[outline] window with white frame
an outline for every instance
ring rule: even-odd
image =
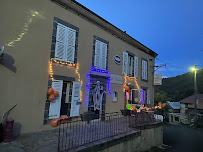
[[[150,105],[151,103],[150,97],[151,99],[150,90],[148,89],[131,89],[131,103],[137,105],[143,105],[147,106],[145,105]]]
[[[133,55],[128,54],[127,52],[123,52],[123,74],[125,74],[131,77],[137,77],[138,75],[138,57],[137,57]]]
[[[148,61],[144,59],[140,60],[142,61],[141,64],[141,79],[144,80],[148,80]]]
[[[107,50],[108,46],[107,48],[108,45],[105,43],[101,41],[97,40],[95,42],[95,48],[94,53],[95,51],[94,62],[94,67],[98,68],[96,69],[106,70],[107,68]]]
[[[55,51],[55,59],[62,61],[68,62],[70,63],[74,63],[75,51],[75,44],[76,34],[76,30],[73,29],[62,24],[58,23],[57,26],[56,40]]]

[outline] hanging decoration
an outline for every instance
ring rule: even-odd
[[[96,110],[100,110],[102,103],[103,94],[107,92],[105,91],[104,90],[101,94],[102,89],[101,91],[100,86],[100,81],[97,81],[96,87],[94,88],[92,92],[93,94],[94,109],[94,112]]]
[[[127,79],[133,79],[137,89],[141,89],[140,88],[137,82],[137,78],[135,77],[130,77],[126,75],[124,75],[124,87],[127,83]],[[125,92],[125,88],[123,88],[123,92]]]
[[[58,91],[54,91],[53,93],[54,97],[58,97],[59,95]]]
[[[85,100],[86,102],[85,107],[88,107],[89,98],[90,90],[90,74],[92,74],[93,70],[95,72],[108,74],[107,82],[108,92],[110,96],[111,94],[111,81],[110,74],[108,70],[104,70],[98,69],[92,66],[91,65],[91,69],[88,71],[90,71],[86,76],[86,77],[88,80],[88,81],[86,85],[87,91],[87,95]]]
[[[55,97],[52,93],[51,95],[49,95],[48,99],[50,102],[54,101]]]
[[[50,88],[47,90],[47,94],[50,95],[54,93],[54,89],[53,88]]]
[[[59,94],[58,91],[54,91],[54,89],[53,88],[49,88],[47,91],[48,96],[49,95],[48,99],[50,102],[54,101],[55,97],[58,97]]]

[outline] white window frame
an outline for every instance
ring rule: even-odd
[[[133,91],[137,91],[141,92],[141,104],[131,104],[137,106],[142,106],[143,104],[143,93],[142,95],[143,89],[131,89],[131,97],[130,98],[132,103],[132,98],[133,94],[132,96],[133,92]]]
[[[144,80],[148,80],[148,61],[144,59],[142,59],[141,62],[141,79]]]
[[[95,51],[94,62],[94,67],[98,69],[105,70],[107,69],[107,58],[108,44],[98,40],[96,40],[95,43],[95,48],[94,53]],[[95,53],[98,51],[96,49],[98,48],[97,45],[99,44],[99,49],[100,47],[99,54]],[[107,48],[105,50],[105,52],[103,52],[103,47]],[[97,58],[97,55],[99,55],[99,58]],[[96,64],[99,62],[99,65]],[[99,59],[99,61],[96,60]],[[104,62],[106,63],[103,63]]]
[[[127,52],[123,52],[123,74],[125,74],[130,77],[138,77],[138,58],[137,56],[128,54]],[[127,56],[126,60],[125,58],[124,60],[125,56]],[[126,67],[126,71],[125,69]],[[127,61],[124,61],[125,60]]]
[[[57,28],[56,38],[55,53],[55,59],[58,60],[70,63],[74,63],[75,54],[75,50],[76,36],[76,30],[73,29],[62,24],[58,23]],[[59,41],[57,40],[59,35],[59,30],[60,26],[61,28],[65,28],[65,34],[64,41]],[[57,55],[57,51],[58,51],[57,49],[59,44],[63,44],[64,45],[63,56],[62,58],[58,58]],[[72,44],[67,41],[70,39],[68,39],[70,32],[72,32],[71,35],[72,33],[74,37],[73,39]],[[68,50],[69,52],[72,48],[72,54],[70,57],[68,54]]]

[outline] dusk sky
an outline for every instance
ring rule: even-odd
[[[119,0],[76,0],[80,3],[105,19],[122,30],[127,32],[131,36],[143,44],[159,54],[158,58],[163,61],[170,64],[157,70],[156,73],[162,73],[163,77],[170,77],[179,75],[188,72],[190,67],[195,65],[195,64],[203,66],[203,0],[125,0],[127,1]],[[156,65],[160,65],[164,63],[156,59]]]

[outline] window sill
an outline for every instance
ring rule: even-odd
[[[141,81],[148,82],[148,80],[142,79],[141,80]]]

